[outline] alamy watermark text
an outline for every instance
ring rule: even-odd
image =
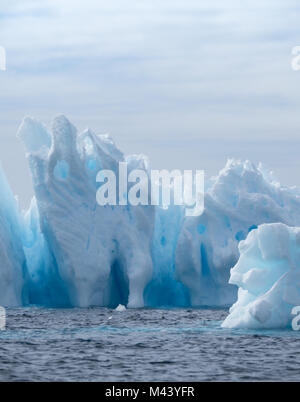
[[[2,46],[0,46],[0,70],[5,71],[6,69],[6,51],[4,47]]]
[[[292,48],[292,57],[291,66],[294,72],[295,71],[300,71],[300,46],[296,46]]]
[[[5,330],[6,326],[6,311],[4,307],[0,307],[0,331],[1,331]]]
[[[169,207],[170,205],[185,206],[185,214],[188,216],[198,216],[202,214],[204,210],[204,171],[197,169],[194,176],[192,170],[184,170],[183,175],[179,169],[171,172],[164,170],[153,170],[149,173],[141,169],[137,169],[131,170],[128,175],[128,167],[126,162],[120,162],[117,176],[113,170],[100,170],[97,175],[96,181],[101,184],[96,195],[97,203],[101,206],[110,205],[114,206],[119,205],[125,206],[129,204],[132,206],[145,205],[152,205],[165,207]]]

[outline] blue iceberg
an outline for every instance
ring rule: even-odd
[[[36,261],[36,252],[27,249],[28,265],[33,284],[31,288],[31,302],[35,304],[78,306],[83,307],[95,305],[116,307],[120,304],[130,307],[144,307],[143,292],[152,275],[151,243],[154,227],[154,207],[98,206],[96,199],[97,184],[96,175],[100,169],[109,169],[117,172],[119,162],[126,159],[108,136],[98,136],[88,129],[79,135],[76,129],[63,115],[54,120],[51,135],[37,122],[29,118],[25,119],[17,134],[24,141],[32,174],[35,193],[35,200],[30,210],[28,220],[31,224],[32,238],[36,240],[32,247],[39,249],[40,261]],[[140,157],[131,157],[127,169],[137,166],[146,170],[146,160]]]
[[[236,302],[239,283],[229,281],[231,268],[237,263],[240,254],[238,246],[246,238],[253,235],[261,224],[281,223],[291,226],[300,226],[300,194],[296,188],[282,187],[262,165],[256,166],[248,161],[229,160],[219,175],[208,180],[206,184],[204,213],[197,217],[187,216],[184,206],[173,205],[167,208],[161,206],[139,205],[100,206],[95,199],[99,184],[96,179],[99,171],[105,169],[112,170],[118,179],[120,162],[126,162],[129,172],[136,168],[142,171],[151,179],[148,159],[142,155],[124,155],[108,135],[98,135],[88,129],[81,133],[63,116],[59,116],[54,121],[50,130],[33,118],[25,118],[17,134],[24,144],[32,176],[35,195],[27,212],[21,213],[8,185],[1,173],[0,188],[2,196],[0,203],[1,228],[0,233],[0,305],[24,305],[31,304],[55,307],[66,306],[106,306],[114,308],[121,304],[130,308],[147,307],[227,306]]]
[[[300,228],[290,227],[280,223],[262,225],[250,233],[246,240],[242,241],[239,245],[240,257],[235,267],[231,269],[230,283],[237,285],[239,289],[237,302],[231,307],[229,315],[221,326],[228,328],[269,329],[291,327],[294,316],[292,312],[294,307],[300,306]]]
[[[28,294],[27,290],[28,278],[25,254],[23,248],[23,231],[24,225],[21,214],[20,215],[17,200],[13,195],[0,165],[0,304],[3,306],[19,306],[28,303]]]
[[[246,238],[249,233],[256,229],[258,225],[265,223],[281,222],[292,226],[299,225],[300,217],[300,195],[298,189],[281,186],[262,165],[256,166],[248,161],[244,162],[229,160],[224,169],[220,171],[219,175],[208,181],[205,197],[205,211],[200,217],[185,217],[181,226],[176,247],[176,278],[188,288],[192,306],[223,306],[230,305],[236,301],[237,293],[236,284],[229,283],[230,269],[237,263],[239,256],[238,243]]]

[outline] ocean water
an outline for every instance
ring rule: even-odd
[[[0,381],[175,381],[300,381],[300,333],[291,330],[271,331],[251,331],[227,330],[220,328],[220,324],[227,314],[227,310],[209,309],[181,309],[161,310],[147,309],[129,310],[121,312],[103,308],[75,309],[47,309],[33,308],[7,309],[7,329],[0,332]]]

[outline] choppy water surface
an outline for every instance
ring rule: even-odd
[[[84,381],[208,381],[300,380],[300,333],[289,330],[283,331],[247,332],[220,329],[220,324],[227,314],[226,310],[197,309],[161,310],[141,309],[122,312],[101,308],[57,310],[53,309],[24,308],[7,310],[7,330],[0,332],[0,381],[65,381],[69,380]]]

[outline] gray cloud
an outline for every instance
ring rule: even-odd
[[[297,154],[290,151],[298,144],[300,128],[299,95],[300,73],[293,72],[290,67],[292,46],[300,45],[298,2],[290,0],[203,1],[195,0],[113,0],[108,2],[101,0],[48,0],[34,1],[14,0],[0,6],[0,45],[6,46],[8,71],[0,74],[0,157],[14,189],[27,203],[31,194],[31,186],[23,150],[14,135],[23,116],[30,114],[48,123],[55,114],[64,113],[82,129],[88,125],[99,132],[110,132],[120,147],[128,153],[146,152],[155,167],[197,167],[215,174],[227,157],[238,156],[266,160],[283,183],[300,185]]]

